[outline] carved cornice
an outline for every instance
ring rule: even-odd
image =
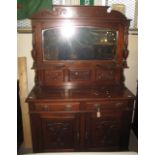
[[[54,6],[49,10],[43,10],[37,13],[30,18],[33,19],[44,19],[44,20],[56,18],[89,18],[93,17],[98,18],[103,18],[108,20],[115,19],[120,20],[127,21],[126,17],[121,13],[117,11],[113,10],[109,13],[110,12],[107,12],[108,7],[106,6]]]

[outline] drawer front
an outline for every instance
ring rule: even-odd
[[[132,109],[133,105],[131,102],[123,101],[107,101],[99,102],[95,101],[97,102],[87,102],[86,105],[86,110],[97,111],[95,110],[101,109],[99,110],[114,109],[124,109],[128,110]]]
[[[81,108],[78,107],[80,107],[78,102],[71,103],[67,102],[68,103],[43,103],[31,104],[30,107],[30,111],[48,111],[46,112],[51,111],[77,111]]]

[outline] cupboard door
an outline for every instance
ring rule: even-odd
[[[40,134],[39,131],[37,136],[40,137],[39,133],[40,135],[41,133],[41,139],[43,139],[39,142],[43,145],[41,145],[42,148],[38,150],[41,150],[41,152],[58,151],[74,151],[78,149],[79,137],[79,118],[78,114],[70,113],[71,114],[63,113],[52,113],[48,114],[43,113],[45,114],[39,114],[41,128]],[[36,130],[34,131],[37,131],[37,127]],[[34,121],[33,123],[35,123]]]
[[[101,114],[97,114],[97,112],[93,112],[88,114],[86,117],[86,146],[88,149],[89,150],[96,150],[98,149],[103,150],[114,150],[119,148],[121,137],[121,113],[119,112],[117,112],[103,111],[99,113]]]

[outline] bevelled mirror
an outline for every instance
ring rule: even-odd
[[[42,31],[43,37],[43,54],[44,60],[112,60],[116,58],[117,42],[117,31],[107,29],[91,27],[81,27],[72,26],[68,27],[59,27],[47,29]]]

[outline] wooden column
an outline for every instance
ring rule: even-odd
[[[25,100],[28,94],[28,90],[27,75],[27,68],[26,57],[19,57],[18,60],[18,70],[19,80],[20,96],[20,100],[22,115],[23,131],[24,142],[23,147],[26,148],[32,148],[31,132],[30,127],[29,111],[28,107],[28,103],[25,102]]]

